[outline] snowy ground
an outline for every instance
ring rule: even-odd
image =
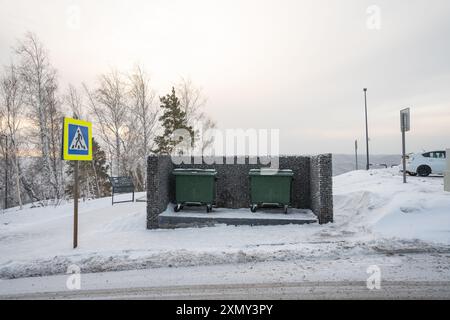
[[[450,281],[450,193],[443,193],[443,180],[439,177],[419,178],[410,176],[408,185],[404,185],[397,169],[354,171],[334,178],[335,223],[324,225],[317,224],[255,227],[245,226],[224,226],[162,230],[146,230],[145,202],[111,205],[109,198],[80,203],[79,231],[79,249],[71,249],[72,233],[72,204],[65,204],[58,207],[15,209],[0,214],[0,278],[6,279],[37,276],[64,274],[70,264],[77,264],[83,273],[141,269],[154,269],[226,266],[287,263],[300,266],[304,274],[315,281],[335,279],[365,279],[367,265],[374,264],[395,267],[391,273],[397,275],[391,280],[418,279],[425,281]],[[3,285],[12,280],[3,280]]]

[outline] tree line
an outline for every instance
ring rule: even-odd
[[[84,198],[106,197],[111,192],[107,176],[131,176],[138,191],[145,190],[146,178],[146,157],[152,153],[170,153],[176,143],[172,137],[173,131],[180,128],[190,131],[194,143],[208,143],[207,139],[198,139],[198,135],[216,126],[214,122],[204,111],[206,100],[201,90],[189,79],[181,78],[166,95],[158,96],[148,74],[143,66],[137,66],[125,74],[114,69],[98,76],[95,86],[90,88],[84,82],[77,86],[71,84],[66,88],[59,87],[57,70],[52,66],[47,50],[35,34],[27,32],[12,49],[11,64],[4,66],[0,76],[0,144],[4,173],[0,173],[0,179],[3,197],[9,207],[31,202],[37,205],[57,204],[72,194],[73,163],[61,161],[62,118],[66,116],[92,121],[94,129],[93,160],[80,164],[80,195]]]

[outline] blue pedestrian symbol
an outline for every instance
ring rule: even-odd
[[[70,142],[69,147],[68,153],[72,155],[89,155],[88,134],[88,127],[73,124],[69,124],[68,129],[68,135],[69,139],[67,140]]]

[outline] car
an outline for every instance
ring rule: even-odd
[[[406,156],[406,171],[409,175],[414,176],[418,175],[424,177],[434,174],[443,175],[446,168],[446,151],[440,150],[442,151],[431,151],[423,153],[410,154]]]

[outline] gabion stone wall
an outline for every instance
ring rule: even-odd
[[[149,156],[147,162],[147,228],[149,229],[158,228],[158,215],[166,210],[167,206],[173,197],[173,191],[171,187],[174,183],[171,173],[173,169],[173,164],[170,156],[164,155],[159,156]]]
[[[249,207],[250,202],[249,185],[249,178],[248,174],[251,169],[266,167],[270,167],[267,165],[263,165],[259,163],[257,158],[241,157],[229,158],[228,165],[224,157],[221,164],[208,165],[206,164],[194,164],[188,165],[184,164],[175,166],[181,168],[197,168],[206,169],[211,168],[217,171],[217,184],[216,205],[219,207],[232,208],[240,208]],[[294,173],[294,177],[292,191],[292,206],[300,208],[308,207],[309,201],[309,157],[293,156],[291,157],[283,157],[279,159],[279,165],[280,169],[292,169]],[[172,201],[176,199],[171,198]]]
[[[333,222],[333,207],[332,184],[332,154],[324,154],[322,155],[312,156],[310,159],[310,208],[315,213],[319,220],[319,223],[323,224],[324,223]]]
[[[177,165],[172,163],[170,156],[160,155],[153,155],[148,157],[147,166],[147,228],[158,228],[158,215],[164,211],[169,203],[175,201],[175,181],[171,173],[174,168],[213,168],[217,170],[216,203],[217,207],[234,208],[248,208],[250,204],[249,183],[249,170],[269,166],[258,163],[257,159],[246,157],[234,158],[230,164],[230,159],[223,158],[222,164],[185,164]],[[332,196],[332,181],[331,154],[313,157],[303,156],[279,156],[279,169],[290,169],[294,172],[291,201],[292,207],[310,209],[318,216],[320,224],[333,221]]]

